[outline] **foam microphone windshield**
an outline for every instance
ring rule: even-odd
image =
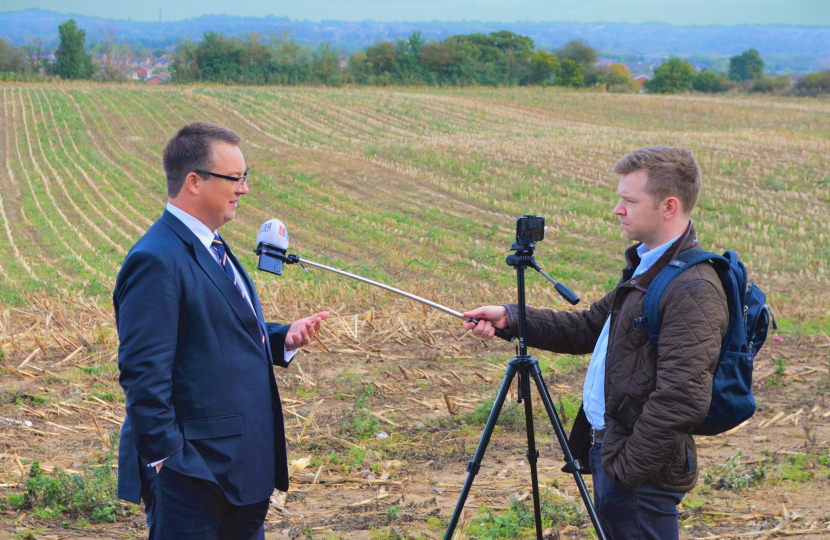
[[[283,263],[286,261],[286,255],[289,245],[289,236],[285,226],[279,219],[271,219],[263,224],[259,230],[257,237],[257,248],[255,252],[259,257],[258,269],[282,276]]]

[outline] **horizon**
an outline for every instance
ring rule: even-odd
[[[394,20],[370,19],[328,19],[293,18],[286,15],[267,14],[262,16],[254,15],[239,15],[224,13],[206,13],[181,19],[169,20],[134,19],[130,18],[122,19],[79,13],[58,11],[33,7],[13,11],[0,8],[0,16],[7,14],[18,14],[27,11],[36,11],[74,18],[84,18],[125,23],[174,23],[192,21],[208,17],[223,17],[245,19],[265,19],[269,18],[286,19],[292,22],[304,22],[319,23],[332,22],[365,23],[397,23],[404,24],[427,23],[465,23],[502,24],[542,24],[546,23],[557,24],[592,25],[626,25],[630,26],[649,25],[661,25],[686,28],[709,27],[740,27],[773,26],[804,28],[830,28],[830,21],[826,24],[784,23],[773,22],[769,23],[743,23],[727,24],[717,23],[695,24],[678,24],[656,20],[647,20],[636,22],[602,20],[584,21],[558,20],[534,20],[522,19],[508,20],[474,19],[467,18],[459,19],[398,19]]]
[[[685,27],[714,26],[775,26],[830,27],[830,3],[825,0],[795,0],[783,6],[775,0],[705,0],[701,2],[666,5],[657,0],[631,0],[624,7],[612,0],[591,0],[578,6],[560,6],[539,0],[525,0],[506,9],[496,0],[440,2],[436,0],[423,0],[419,3],[401,5],[365,0],[353,1],[348,7],[330,0],[318,0],[301,5],[284,6],[282,11],[276,10],[272,2],[261,0],[238,0],[232,13],[228,13],[227,4],[213,0],[183,0],[173,6],[147,3],[140,6],[120,6],[98,0],[75,1],[70,9],[65,2],[57,0],[0,0],[0,15],[18,13],[33,9],[61,15],[138,23],[178,22],[213,16],[245,18],[287,18],[292,21],[321,22],[383,22],[387,23],[450,22],[610,24],[662,24]],[[434,13],[441,13],[442,17],[436,18]]]

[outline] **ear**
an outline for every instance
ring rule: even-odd
[[[680,203],[677,198],[672,196],[673,197],[669,197],[663,201],[663,215],[666,220],[670,220],[674,218],[677,214],[682,214]]]
[[[186,177],[184,182],[180,193],[185,192],[192,196],[198,196],[199,193],[204,182],[202,176],[194,172],[190,172]]]

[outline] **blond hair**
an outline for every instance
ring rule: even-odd
[[[646,171],[647,175],[646,192],[654,199],[655,205],[673,195],[679,200],[682,212],[689,215],[697,203],[702,184],[700,169],[689,151],[682,148],[665,146],[641,148],[630,153],[618,161],[613,168],[615,174],[622,176],[641,170]]]

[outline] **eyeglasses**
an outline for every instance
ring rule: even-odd
[[[197,170],[192,171],[201,174],[208,175],[234,182],[244,184],[246,185],[249,174],[248,170],[245,171],[242,177],[236,177],[214,173],[209,171]]]

